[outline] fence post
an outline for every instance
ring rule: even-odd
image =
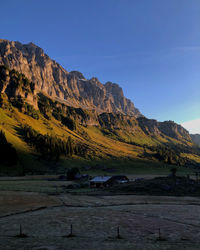
[[[29,237],[25,234],[23,234],[22,229],[22,225],[20,223],[19,234],[14,237],[18,237],[22,238]]]
[[[22,236],[22,227],[20,223],[20,231],[19,235]]]
[[[71,223],[70,228],[70,236],[74,235],[73,234],[73,227]]]
[[[157,240],[160,241],[166,241],[167,239],[161,236],[161,231],[159,227],[158,232],[158,236]]]
[[[161,236],[160,227],[158,230],[158,240],[161,240]]]
[[[66,237],[74,237],[76,235],[73,235],[73,225],[71,223],[70,228],[70,234]]]
[[[121,239],[122,237],[120,235],[120,229],[118,225],[117,230],[117,239]]]

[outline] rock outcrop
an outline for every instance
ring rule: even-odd
[[[136,117],[142,116],[138,109],[135,108],[133,103],[129,99],[125,98],[122,89],[116,84],[108,82],[104,85],[97,78],[87,79],[83,76],[83,74],[77,71],[68,72],[56,62],[48,57],[41,48],[32,43],[26,44],[22,44],[19,42],[10,41],[1,39],[0,42],[0,65],[7,65],[10,69],[14,69],[23,74],[31,81],[35,83],[35,88],[37,92],[41,92],[70,106],[79,107],[86,109],[93,109],[100,113],[106,112],[119,113]]]
[[[166,135],[164,136],[170,137],[177,140],[185,140],[189,142],[192,142],[189,132],[180,125],[172,121],[169,121],[159,122],[156,120],[152,119],[148,119],[144,117],[137,118],[137,119],[139,126],[143,131],[146,135],[155,136],[160,136]]]
[[[34,83],[29,81],[23,74],[19,74],[18,72],[14,70],[10,70],[6,67],[4,66],[0,66],[0,99],[7,97],[11,102],[15,102],[17,100],[25,101],[27,103],[31,105],[36,109],[38,109],[38,104],[37,97],[35,89],[35,85]]]

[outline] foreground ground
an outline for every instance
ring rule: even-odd
[[[0,191],[0,249],[26,250],[29,249],[47,250],[66,249],[105,249],[103,250],[129,249],[200,249],[199,245],[200,241],[200,199],[192,197],[174,197],[123,195],[94,195],[72,194],[68,193],[64,194],[60,194],[17,191]],[[28,236],[24,238],[14,237],[19,234],[20,224],[22,227],[22,232]],[[73,231],[74,237],[62,237],[69,235],[71,223],[73,226]],[[117,230],[118,226],[120,233],[120,239],[117,238]],[[159,228],[161,233],[159,241]]]

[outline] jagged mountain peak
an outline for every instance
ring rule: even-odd
[[[53,98],[58,98],[69,105],[76,107],[82,107],[86,109],[96,109],[98,113],[109,112],[120,113],[137,117],[141,116],[141,113],[136,109],[134,105],[129,99],[125,98],[122,89],[115,83],[108,82],[104,85],[95,77],[88,80],[83,75],[83,74],[77,71],[71,71],[70,73],[44,53],[43,49],[42,49],[33,43],[24,44],[7,40],[0,39],[0,64],[7,65],[10,69],[14,69],[25,75],[29,80],[34,82],[36,87],[36,92],[41,92]]]
[[[69,73],[78,79],[85,80],[86,80],[86,79],[82,73],[78,71],[72,71]]]

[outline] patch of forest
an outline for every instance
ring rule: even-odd
[[[25,142],[31,146],[35,148],[36,151],[40,154],[42,158],[49,159],[54,159],[58,161],[61,155],[70,156],[74,155],[74,148],[72,144],[72,140],[70,136],[68,137],[67,141],[65,141],[55,136],[52,136],[48,134],[43,135],[38,132],[31,127],[27,125],[23,125],[20,130],[20,133]]]

